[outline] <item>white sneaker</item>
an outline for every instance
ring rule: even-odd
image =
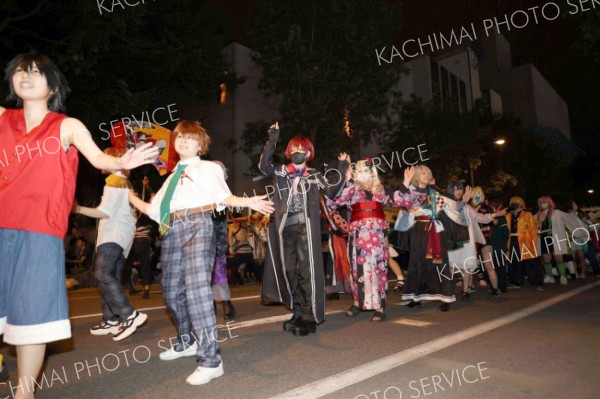
[[[90,328],[90,333],[93,335],[98,336],[111,334],[115,335],[118,331],[119,322],[115,321],[109,321],[111,320],[105,321],[104,320],[98,325],[96,325]]]
[[[224,374],[223,365],[223,361],[219,366],[215,368],[198,367],[191,375],[187,377],[186,382],[189,385],[200,385],[205,384],[209,382],[213,379],[221,376]]]
[[[543,280],[545,284],[554,284],[555,282],[554,278],[547,275],[545,275]]]
[[[162,360],[167,361],[178,359],[184,357],[188,357],[195,356],[197,351],[197,346],[198,348],[197,342],[193,342],[195,343],[182,351],[176,351],[174,347],[160,353],[158,357]]]
[[[560,279],[560,284],[563,285],[567,285],[567,280],[566,276],[561,276]]]
[[[128,317],[126,321],[120,323],[118,327],[118,331],[113,338],[113,341],[119,341],[124,339],[128,337],[134,333],[137,329],[137,327],[141,326],[145,322],[147,318],[147,314],[139,312],[135,309],[134,312]]]

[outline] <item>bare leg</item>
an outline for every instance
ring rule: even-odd
[[[34,398],[34,381],[36,380],[40,372],[44,358],[46,344],[38,344],[36,345],[20,345],[16,346],[18,362],[18,373],[20,388],[16,391],[15,399],[30,399]]]
[[[395,286],[393,289],[394,292],[398,293],[402,291],[404,284],[404,279],[402,271],[399,264],[392,258],[390,257],[388,262],[389,266],[393,271],[397,277],[397,281]]]
[[[389,266],[397,277],[398,280],[403,280],[403,274],[401,270],[400,266],[394,259],[390,257],[389,260]]]
[[[462,279],[462,291],[463,299],[467,299],[470,297],[469,288],[470,285],[472,280],[472,276],[469,272],[469,271],[465,269],[466,270],[462,270],[463,274]]]

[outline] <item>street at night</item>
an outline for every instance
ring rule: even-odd
[[[220,314],[218,320],[226,376],[204,387],[191,387],[181,384],[194,363],[193,357],[164,362],[157,357],[176,332],[165,311],[158,285],[154,286],[148,302],[132,296],[132,304],[150,315],[147,323],[129,340],[117,343],[106,337],[93,337],[87,332],[98,317],[98,290],[88,290],[70,293],[74,338],[49,346],[47,364],[44,371],[48,383],[38,393],[40,398],[80,398],[83,391],[87,398],[121,397],[126,398],[317,398],[470,398],[493,397],[532,398],[594,398],[600,394],[597,378],[598,321],[600,310],[593,304],[600,300],[600,282],[589,278],[569,285],[552,287],[541,293],[527,286],[496,299],[492,297],[481,287],[471,301],[457,303],[452,311],[442,314],[430,303],[417,310],[397,305],[400,296],[391,293],[388,319],[385,324],[373,325],[367,312],[352,320],[341,313],[350,305],[349,295],[343,295],[340,300],[327,302],[327,320],[313,336],[297,337],[282,331],[280,323],[290,317],[285,308],[259,305],[257,285],[237,287],[232,290],[239,317],[226,328]],[[16,362],[9,360],[8,366],[13,369]],[[5,397],[8,391],[3,388],[0,397]],[[9,348],[3,347],[2,353],[9,354]]]
[[[303,0],[3,0],[0,4],[0,63],[5,76],[0,88],[0,399],[139,398],[241,399],[600,398],[600,73],[600,0]]]

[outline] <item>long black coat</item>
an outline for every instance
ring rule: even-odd
[[[273,186],[268,192],[275,205],[275,210],[271,217],[268,230],[268,238],[261,294],[261,299],[265,301],[283,303],[293,310],[293,300],[290,285],[285,272],[282,234],[288,210],[288,205],[291,199],[292,181],[284,164],[273,164],[273,157],[276,145],[276,140],[269,140],[265,145],[259,164],[259,168],[264,175],[272,178]],[[303,197],[309,248],[310,253],[311,281],[313,289],[312,298],[312,310],[316,322],[321,323],[324,319],[324,297],[325,289],[321,239],[320,214],[320,194],[333,198],[341,191],[345,183],[345,174],[349,164],[345,161],[339,161],[338,170],[326,171],[327,181],[319,171],[308,167],[299,184],[298,190]]]

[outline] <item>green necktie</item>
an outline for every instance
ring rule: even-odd
[[[170,209],[170,204],[178,182],[184,170],[187,166],[186,164],[179,164],[170,181],[165,194],[162,200],[160,207],[160,220],[161,222],[159,226],[160,233],[163,234],[169,229]]]

